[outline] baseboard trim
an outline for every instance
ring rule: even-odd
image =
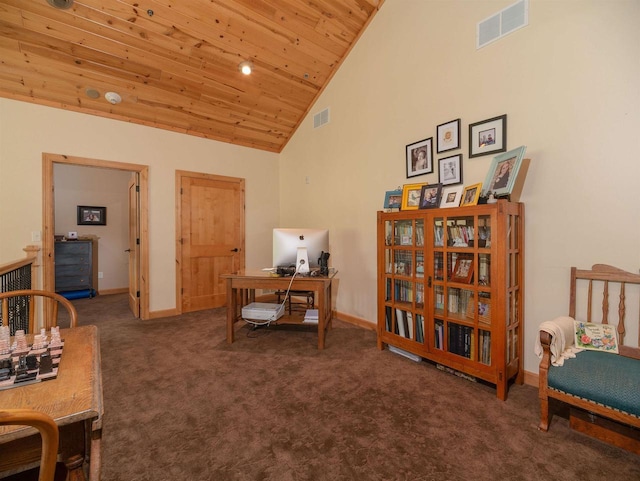
[[[100,295],[110,295],[128,293],[129,289],[126,287],[124,288],[104,289],[98,291],[99,296]]]
[[[334,311],[334,317],[342,321],[367,329],[376,331],[377,327],[376,324],[364,319],[346,314],[338,311]]]
[[[167,317],[171,317],[180,315],[180,314],[177,309],[173,308],[175,309],[171,309],[156,311],[149,312],[149,317],[146,319],[157,319]]]

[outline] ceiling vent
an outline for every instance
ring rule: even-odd
[[[313,119],[314,123],[314,129],[322,126],[329,123],[329,108],[325,108],[325,109],[321,111],[314,115]]]
[[[479,49],[519,29],[528,25],[529,0],[522,0],[515,3],[477,24],[476,41],[476,48]]]
[[[74,2],[74,0],[47,0],[48,3],[52,6],[59,9],[67,9],[71,8]]]

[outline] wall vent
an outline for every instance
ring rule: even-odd
[[[314,125],[314,129],[322,126],[328,123],[329,123],[329,109],[328,107],[323,110],[315,114],[313,118]]]
[[[477,24],[476,41],[476,48],[479,49],[519,29],[528,25],[529,0],[520,0]]]

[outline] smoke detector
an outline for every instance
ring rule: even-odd
[[[105,99],[110,103],[116,105],[114,104],[119,104],[122,100],[121,96],[118,94],[114,92],[108,92],[106,93],[105,94]]]

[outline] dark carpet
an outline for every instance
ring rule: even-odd
[[[235,344],[226,344],[224,308],[141,322],[130,315],[125,294],[75,300],[81,324],[96,324],[100,331],[105,411],[102,450],[102,481],[259,480],[279,481],[318,480],[640,480],[640,457],[570,430],[566,416],[555,415],[549,433],[538,432],[538,390],[530,386],[511,386],[507,402],[498,401],[493,388],[442,372],[426,362],[415,363],[393,353],[376,349],[376,333],[336,320],[327,337],[325,351],[318,351],[316,332],[275,328],[253,330],[237,325]]]

